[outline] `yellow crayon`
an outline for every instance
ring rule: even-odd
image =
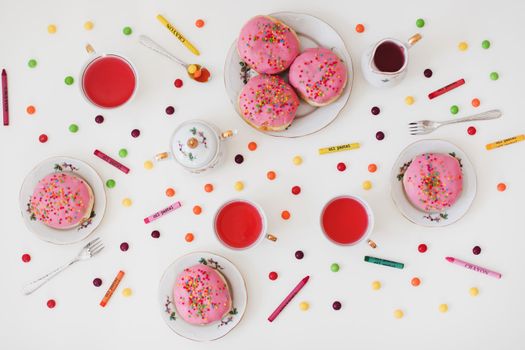
[[[167,28],[178,40],[194,54],[198,56],[200,53],[178,30],[161,15],[159,14],[157,18],[161,24]]]
[[[351,144],[346,144],[328,147],[319,149],[319,153],[320,155],[338,152],[344,151],[357,149],[361,147],[359,143],[349,143]]]
[[[523,134],[521,135],[516,136],[509,138],[508,138],[491,143],[487,144],[486,147],[487,150],[490,150],[504,146],[516,143],[525,140],[525,135]]]

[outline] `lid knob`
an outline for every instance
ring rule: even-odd
[[[195,148],[199,145],[199,141],[195,138],[193,137],[189,139],[188,138],[187,145],[190,149],[194,149]]]

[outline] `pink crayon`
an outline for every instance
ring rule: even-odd
[[[445,259],[449,262],[463,267],[471,270],[476,271],[481,273],[495,278],[499,279],[503,276],[500,273],[481,267],[477,265],[473,264],[451,257],[446,257]]]
[[[130,170],[130,169],[125,166],[116,160],[97,149],[94,151],[94,155],[112,165],[126,174],[128,174]]]
[[[268,322],[273,322],[275,319],[284,309],[289,303],[299,292],[305,285],[308,281],[310,276],[305,276],[297,285],[286,297],[281,303],[268,318]]]
[[[169,206],[145,218],[144,221],[147,224],[151,222],[156,220],[161,217],[181,207],[181,205],[180,201],[177,201]]]

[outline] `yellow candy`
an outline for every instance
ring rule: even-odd
[[[381,283],[378,281],[374,281],[372,284],[372,289],[375,290],[379,290],[381,287]]]
[[[439,307],[439,311],[442,313],[446,313],[448,310],[448,305],[446,304],[440,304]]]
[[[122,290],[122,294],[124,297],[128,297],[132,295],[132,289],[130,288],[125,288]]]
[[[368,190],[372,188],[372,184],[371,181],[370,181],[366,180],[368,181],[364,181],[362,185],[362,187],[364,190]]]
[[[395,310],[393,315],[394,315],[395,318],[400,319],[404,316],[404,314],[402,310],[398,309],[396,310]]]
[[[144,168],[148,170],[151,170],[152,169],[154,165],[153,166],[153,162],[148,160],[149,161],[145,161],[144,164]]]
[[[49,25],[48,25],[47,29],[48,33],[52,34],[56,33],[57,29],[56,25],[52,24],[51,24]]]
[[[461,51],[466,51],[468,48],[468,44],[465,42],[460,42],[458,45],[458,49]]]
[[[302,164],[302,160],[303,161],[301,156],[295,156],[292,161],[294,161],[292,162],[296,165],[298,165]]]
[[[473,287],[469,289],[469,294],[474,297],[478,295],[479,293],[479,292],[478,288],[474,287]]]
[[[125,207],[130,207],[132,204],[132,200],[128,198],[126,198],[122,200],[122,205]]]
[[[187,70],[189,74],[194,74],[197,70],[197,66],[193,64],[192,64],[188,66]]]
[[[412,105],[415,101],[413,96],[408,96],[406,97],[405,98],[405,104],[410,105]]]
[[[84,29],[87,30],[92,30],[94,26],[93,22],[89,21],[88,21],[84,23]]]
[[[299,304],[299,306],[300,310],[305,311],[309,309],[309,303],[304,301]]]
[[[244,189],[244,185],[243,182],[239,181],[237,181],[236,183],[235,181],[234,187],[236,191],[242,191]]]

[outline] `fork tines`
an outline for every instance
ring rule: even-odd
[[[86,247],[92,256],[99,253],[104,247],[103,243],[100,239],[100,237],[97,238],[89,242],[86,246]]]

